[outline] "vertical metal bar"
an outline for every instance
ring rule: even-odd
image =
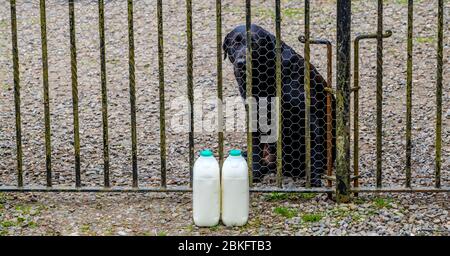
[[[310,75],[311,71],[310,62],[310,0],[305,0],[305,49],[304,47],[305,62],[304,77],[305,81],[304,85],[305,93],[305,144],[306,152],[305,156],[306,170],[306,187],[309,188],[311,187],[311,148],[310,117],[310,105],[311,101],[310,94]]]
[[[223,65],[222,58],[222,5],[221,0],[216,0],[216,38],[217,46],[216,44],[217,50],[217,94],[219,102],[218,103],[218,135],[219,157],[219,161],[221,167],[224,160],[224,146],[223,117],[223,78],[222,63]]]
[[[349,116],[350,94],[350,72],[351,60],[350,62],[351,36],[350,30],[351,26],[351,0],[337,0],[337,79],[336,83],[337,95],[337,135],[336,142],[337,146],[336,191],[336,198],[338,202],[345,202],[349,201],[350,189],[350,165],[348,159],[350,159],[350,120]]]
[[[353,185],[355,188],[359,187],[359,178],[358,180],[359,172],[359,92],[360,88],[359,81],[360,76],[359,73],[359,55],[360,41],[366,39],[376,39],[379,34],[361,34],[356,37],[354,43],[354,86],[352,90],[354,94],[354,116],[353,120],[354,124],[354,134],[353,149],[354,147],[353,156],[354,176]],[[385,34],[381,34],[383,38],[387,38],[392,35],[392,31],[387,30]],[[356,196],[359,194],[355,193],[354,195]]]
[[[109,150],[108,127],[108,108],[107,87],[106,72],[105,33],[105,28],[104,5],[104,0],[98,0],[99,24],[100,51],[101,75],[102,106],[102,115],[103,137],[103,149],[104,171],[104,187],[110,187],[109,166]]]
[[[443,73],[443,25],[444,7],[443,0],[438,0],[438,26],[437,59],[437,78],[436,103],[437,107],[436,114],[436,156],[435,163],[436,167],[435,174],[435,184],[436,188],[441,188],[441,166],[442,144],[442,107]]]
[[[71,62],[71,68],[72,90],[73,112],[74,141],[75,163],[75,171],[76,187],[81,187],[81,182],[80,159],[80,145],[79,128],[78,93],[77,63],[76,39],[75,26],[75,15],[74,0],[69,0],[69,9],[70,31],[70,40]]]
[[[17,181],[18,187],[23,187],[23,161],[22,140],[21,117],[20,104],[20,82],[19,63],[19,59],[17,31],[16,0],[10,0],[11,20],[12,44],[13,65],[14,87],[15,114],[16,120],[16,134],[17,168]]]
[[[190,181],[190,185],[192,188],[193,178],[194,153],[194,103],[193,80],[193,42],[192,19],[192,0],[186,0],[187,16],[187,77],[187,91],[189,103],[189,163]]]
[[[325,88],[326,96],[326,136],[327,150],[326,148],[327,154],[327,174],[329,177],[332,176],[333,168],[333,161],[332,156],[333,152],[332,148],[333,146],[332,141],[333,137],[332,130],[332,124],[333,120],[332,113],[332,92],[333,94],[332,85],[332,45],[330,41],[325,39],[309,39],[310,46],[312,44],[319,44],[327,46],[327,87]],[[306,36],[299,36],[299,42],[306,43]],[[332,185],[332,181],[328,179],[327,184],[330,188]],[[331,194],[328,195],[331,197]]]
[[[382,117],[383,87],[383,0],[378,0],[378,8],[377,31],[377,85],[376,96],[377,108],[376,106],[377,114],[376,121],[377,125],[376,132],[376,157],[377,161],[376,178],[376,184],[379,189],[382,185]]]
[[[134,38],[133,17],[133,0],[128,0],[128,26],[129,48],[129,87],[130,93],[131,115],[131,129],[132,151],[132,169],[133,187],[138,187],[138,178],[137,155],[137,143],[136,120],[136,102],[135,66]]]
[[[331,42],[327,41],[327,86],[330,90],[330,92],[327,92],[326,99],[327,105],[326,109],[327,121],[327,128],[326,126],[327,132],[327,175],[332,177],[333,169],[333,126],[332,103],[332,92],[331,94],[332,88],[332,46]],[[328,187],[332,187],[332,181],[328,179]]]
[[[353,184],[355,188],[359,187],[359,182],[357,178],[356,178],[359,174],[359,46],[360,38],[356,38],[354,42],[354,83],[353,87],[354,105],[353,128],[354,128],[353,141],[353,169],[354,167],[353,173],[355,177]],[[354,196],[357,196],[356,192]]]
[[[49,95],[48,62],[48,58],[47,49],[48,51],[47,43],[46,20],[46,11],[45,0],[40,0],[40,13],[41,35],[42,63],[43,73],[43,86],[44,108],[45,136],[45,143],[46,165],[46,178],[47,186],[50,187],[52,186],[52,179],[51,156],[51,129],[50,118]]]
[[[252,113],[253,109],[252,102],[253,95],[252,94],[252,86],[253,88],[252,79],[252,49],[251,18],[251,0],[246,0],[246,40],[247,44],[246,63],[246,87],[247,109],[247,120],[246,118],[247,126],[247,156],[249,176],[249,181],[251,187],[253,184],[253,142]]]
[[[164,54],[163,21],[163,11],[162,0],[157,0],[157,8],[158,30],[158,42],[159,78],[159,90],[160,112],[160,150],[161,172],[161,186],[165,188],[167,184],[166,183],[166,138],[165,115],[165,98],[164,91],[165,87],[164,68]]]
[[[276,69],[276,100],[277,98],[276,106],[277,124],[277,158],[277,186],[281,188],[282,186],[282,128],[283,130],[282,123],[282,76],[281,78],[282,70],[282,63],[281,40],[281,7],[280,0],[275,0],[276,16]]]
[[[413,62],[412,58],[413,44],[413,0],[408,0],[408,19],[407,46],[407,87],[406,98],[407,102],[406,119],[406,185],[407,189],[411,187],[411,154],[412,142],[411,144],[412,130],[412,72]]]

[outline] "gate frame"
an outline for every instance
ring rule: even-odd
[[[166,155],[164,97],[164,57],[162,0],[157,0],[158,36],[158,52],[161,142],[160,146],[161,170],[161,187],[139,187],[138,178],[136,123],[134,39],[133,30],[133,0],[127,0],[129,51],[129,82],[131,111],[132,171],[133,183],[131,187],[110,187],[109,172],[109,143],[108,138],[106,66],[105,61],[106,52],[105,45],[104,0],[98,0],[102,102],[104,177],[104,187],[82,187],[80,171],[80,153],[78,115],[78,90],[74,0],[68,0],[69,13],[72,91],[74,127],[75,173],[76,181],[74,187],[54,187],[52,183],[49,91],[48,70],[47,41],[45,0],[40,0],[40,11],[44,104],[46,173],[46,187],[24,186],[23,175],[22,129],[21,125],[19,55],[17,29],[16,0],[10,0],[11,14],[12,56],[13,65],[17,163],[17,186],[0,186],[0,192],[185,192],[192,192],[192,171],[194,156],[193,111],[193,85],[192,0],[186,0],[187,50],[187,90],[190,101],[189,161],[190,187],[166,186]],[[377,39],[377,176],[376,187],[357,187],[358,169],[354,166],[355,176],[350,177],[350,95],[352,91],[357,95],[358,87],[350,88],[351,66],[350,50],[351,46],[351,0],[337,0],[337,47],[336,56],[337,74],[336,78],[337,116],[337,142],[336,176],[332,177],[328,174],[328,181],[335,180],[335,187],[310,188],[311,175],[309,158],[307,156],[306,179],[306,187],[291,189],[282,187],[281,178],[281,140],[279,135],[277,162],[277,188],[251,188],[251,192],[265,193],[272,192],[297,193],[335,193],[337,202],[349,202],[352,193],[409,192],[450,192],[450,187],[441,187],[442,117],[443,64],[443,32],[444,0],[438,0],[437,64],[436,95],[436,132],[435,187],[411,187],[411,108],[412,72],[413,0],[408,0],[407,77],[407,119],[406,182],[405,187],[382,187],[382,132],[381,127],[382,117],[383,39],[383,0],[378,0],[378,13],[377,32],[373,37]],[[222,63],[222,0],[216,0],[217,77],[218,99],[223,98]],[[310,0],[305,0],[305,68],[306,72],[305,81],[307,107],[306,120],[308,120],[310,79],[308,70],[310,69],[310,45],[315,43],[310,38],[309,24]],[[277,65],[276,70],[277,95],[281,96],[281,13],[280,0],[275,0],[275,12]],[[250,36],[249,27],[251,23],[251,0],[246,0],[246,14],[247,36]],[[221,122],[218,135],[220,163],[223,161],[223,133]],[[247,79],[251,83],[251,66],[249,66]],[[251,144],[251,132],[247,132],[247,143]],[[222,108],[219,108],[219,121],[223,118]],[[310,139],[307,135],[306,146],[310,150]],[[249,175],[253,172],[249,163]],[[351,188],[351,180],[355,181],[355,185]],[[251,61],[247,61],[247,65],[251,65]],[[281,123],[278,127],[280,133]],[[247,127],[251,127],[250,121]]]

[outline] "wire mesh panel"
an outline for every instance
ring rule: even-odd
[[[277,173],[277,161],[281,162],[281,174],[276,178],[281,179],[281,175],[292,178],[291,187],[296,182],[297,186],[307,185],[322,186],[321,178],[327,168],[327,146],[333,147],[333,143],[327,144],[327,103],[326,80],[312,64],[308,65],[310,71],[309,76],[305,77],[306,68],[305,59],[291,47],[266,29],[247,20],[247,25],[240,25],[227,34],[224,40],[224,52],[233,66],[234,74],[240,94],[246,101],[250,113],[251,145],[252,158],[247,157],[251,164],[253,180],[258,183],[263,182]],[[280,109],[281,113],[279,122],[277,112],[277,85],[280,89],[279,94],[281,100]],[[279,39],[279,60],[280,69],[277,73],[277,43]],[[334,96],[329,110],[334,109]],[[247,12],[251,10],[251,6],[247,6]],[[277,155],[277,150],[282,150],[281,154]],[[278,18],[281,10],[277,8]],[[249,94],[249,83],[251,83],[251,89]],[[280,137],[277,133],[281,127]],[[252,63],[247,63],[250,57]],[[247,71],[251,66],[251,73]]]

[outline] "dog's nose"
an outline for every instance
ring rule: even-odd
[[[236,62],[236,66],[241,69],[242,68],[244,68],[246,64],[246,61],[242,59],[241,60],[237,60]]]

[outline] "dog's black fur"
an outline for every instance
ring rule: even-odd
[[[282,51],[282,147],[283,175],[297,177],[304,175],[306,146],[305,145],[305,101],[304,78],[304,59],[283,41],[281,45]],[[314,66],[310,64],[311,68],[310,79],[311,77],[310,87],[311,103],[310,107],[311,149],[311,182],[313,186],[321,186],[321,176],[326,169],[327,158],[326,149],[326,93],[324,89],[327,85],[325,80],[319,73]],[[257,102],[264,97],[276,97],[276,40],[275,36],[257,25],[251,25],[252,42],[252,93]],[[223,45],[225,59],[228,57],[234,67],[234,71],[241,96],[246,100],[246,25],[237,27],[226,36]],[[262,133],[258,126],[258,132],[253,132],[253,175],[256,182],[264,175],[275,170],[276,143],[265,144],[260,142]],[[333,138],[335,133],[335,100],[332,96]],[[333,151],[335,143],[333,139]],[[333,161],[335,157],[333,152]]]

